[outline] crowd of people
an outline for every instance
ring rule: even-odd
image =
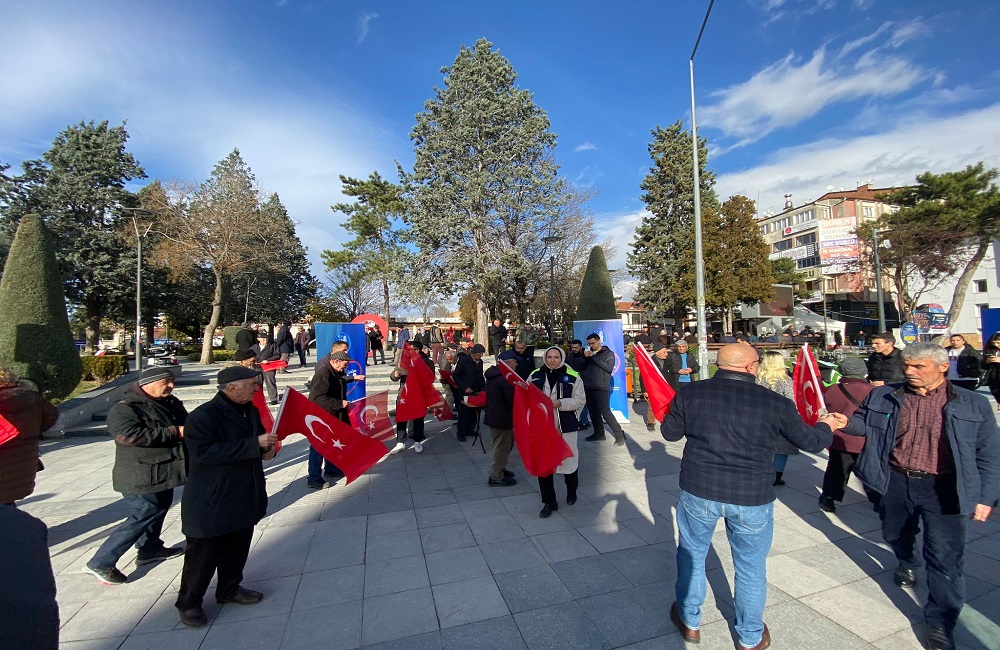
[[[784,355],[774,350],[760,351],[745,337],[718,349],[715,376],[699,382],[699,363],[684,336],[670,342],[635,338],[633,345],[648,345],[654,367],[676,393],[659,428],[665,441],[685,441],[679,480],[676,599],[668,615],[686,641],[699,642],[701,609],[705,596],[705,561],[718,518],[724,518],[736,571],[734,595],[739,648],[768,648],[771,635],[763,619],[766,590],[766,561],[774,531],[773,505],[790,455],[830,450],[817,504],[822,511],[835,513],[852,474],[859,478],[898,563],[893,578],[898,587],[910,588],[918,583],[917,537],[921,534],[928,595],[924,609],[928,649],[953,649],[955,625],[965,600],[963,558],[967,520],[985,521],[1000,503],[1000,438],[989,402],[974,389],[984,385],[1000,398],[1000,332],[987,339],[982,355],[956,334],[947,347],[921,342],[899,350],[891,333],[874,335],[868,360],[848,356],[838,364],[839,380],[824,390],[828,412],[810,425],[798,413]],[[217,395],[189,413],[173,392],[179,368],[159,365],[144,370],[108,416],[108,428],[115,442],[114,486],[130,511],[87,562],[85,570],[110,586],[128,581],[116,564],[134,546],[138,565],[184,557],[176,606],[182,623],[196,627],[208,624],[202,603],[213,577],[217,602],[253,605],[266,595],[241,586],[254,527],[265,515],[268,501],[262,462],[275,456],[277,437],[266,428],[252,399],[262,389],[276,403],[275,370],[263,370],[262,364],[289,360],[296,350],[302,366],[315,333],[284,322],[273,338],[244,324],[234,361],[216,374]],[[593,427],[585,442],[603,442],[609,428],[616,446],[626,445],[626,434],[609,407],[614,356],[598,334],[542,350],[540,364],[528,339],[497,332],[490,342],[498,360],[539,390],[553,410],[555,427],[571,453],[549,475],[537,477],[543,518],[578,500],[580,431]],[[456,411],[458,442],[480,434],[480,414],[490,429],[493,452],[485,483],[500,488],[517,485],[516,473],[507,467],[514,445],[514,390],[497,365],[484,369],[485,346],[460,335],[449,341],[438,323],[397,346],[391,378],[403,389],[409,379],[398,353],[408,346],[431,373],[440,372],[442,399]],[[0,447],[0,504],[3,525],[44,546],[44,533],[12,504],[30,494],[38,461],[38,436],[54,422],[54,410],[34,389],[7,373],[0,373],[0,409],[21,435]],[[348,425],[348,384],[367,377],[344,374],[351,359],[346,341],[339,341],[316,363],[308,399]],[[310,446],[306,482],[309,489],[326,488],[344,476],[342,471]],[[184,486],[181,517],[185,546],[167,547],[161,539],[162,526],[177,487]],[[395,452],[422,452],[426,443],[423,417],[397,422]],[[53,614],[55,584],[44,578],[26,588],[39,596],[35,622]],[[4,632],[17,639],[41,636],[14,623]],[[26,561],[50,578],[46,553]],[[559,498],[554,474],[562,474],[565,497]],[[641,401],[646,387],[639,382],[634,396]],[[655,431],[655,421],[646,416],[647,429]]]

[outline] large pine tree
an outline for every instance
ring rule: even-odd
[[[654,164],[640,186],[643,191],[642,199],[649,213],[636,230],[631,251],[627,257],[627,269],[639,281],[634,299],[658,315],[670,313],[682,318],[694,304],[695,288],[692,280],[694,267],[693,190],[693,169],[691,138],[680,120],[665,128],[658,127],[652,131],[653,139],[648,148]],[[706,168],[707,147],[703,139],[699,141],[700,195],[703,214],[718,209],[718,199],[714,190],[715,174]]]

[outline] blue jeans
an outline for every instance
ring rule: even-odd
[[[318,452],[310,445],[308,460],[308,481],[323,481],[323,475],[340,478],[344,475],[342,471]]]
[[[767,595],[766,572],[766,558],[771,546],[774,526],[773,503],[757,506],[742,506],[707,500],[681,490],[677,505],[678,536],[676,596],[682,622],[692,629],[699,629],[702,606],[706,597],[705,561],[717,521],[721,517],[725,519],[727,535],[732,551],[735,569],[735,585],[734,594],[736,621],[735,626],[741,645],[750,648],[761,642],[764,626],[762,618]]]
[[[153,493],[128,495],[122,498],[132,509],[131,515],[115,529],[86,565],[93,569],[109,569],[115,567],[119,560],[133,544],[139,551],[139,556],[150,556],[165,548],[160,536],[164,519],[173,500],[173,488]]]

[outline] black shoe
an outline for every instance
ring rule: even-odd
[[[647,431],[654,431],[655,429],[655,425],[653,424],[648,424],[647,422],[646,427]]]
[[[834,501],[832,498],[825,496],[820,496],[818,502],[819,508],[826,512],[832,513],[836,512],[836,506]]]
[[[503,476],[499,479],[488,478],[488,484],[492,486],[512,486],[517,484],[517,480],[511,477]]]
[[[234,603],[244,605],[251,605],[259,603],[263,598],[263,593],[257,591],[246,589],[239,585],[232,596],[223,599],[217,598],[217,602],[222,603]]]
[[[467,440],[467,436],[463,434],[458,434],[457,433],[456,438],[459,442],[466,442]]]
[[[505,468],[502,471],[503,478],[504,477],[509,478],[513,478],[516,476],[515,473]]]
[[[127,577],[115,567],[105,568],[95,568],[85,565],[84,571],[93,575],[103,584],[110,586],[116,586],[127,582]]]
[[[786,483],[782,480],[783,472],[775,472],[775,479],[771,486],[782,486]]]
[[[307,485],[308,489],[322,489],[326,487],[327,483],[321,480],[307,480]]]
[[[566,501],[567,505],[572,505],[576,503],[577,502],[577,498],[576,494],[572,494],[567,496],[567,500]]]
[[[897,567],[893,576],[893,580],[896,585],[900,587],[914,587],[917,582],[917,576],[914,570],[901,567]]]
[[[547,518],[551,516],[552,512],[558,510],[558,504],[545,504],[539,514],[540,518]]]
[[[580,430],[585,430],[590,428],[591,424],[589,422],[585,423],[582,423],[578,426],[580,426]]]
[[[601,441],[606,439],[606,437],[603,433],[599,434],[595,433],[585,438],[586,441]]]
[[[954,640],[951,634],[940,628],[930,627],[928,630],[926,645],[927,650],[953,650],[955,646]]]
[[[345,476],[342,471],[337,473],[323,473],[323,479],[331,483],[335,483],[339,480]]]
[[[279,400],[271,400],[270,402],[269,400],[269,405],[277,405],[279,404]]]
[[[201,627],[207,625],[208,621],[207,617],[201,607],[197,607],[192,609],[184,610],[178,609],[181,622],[186,626],[195,627]]]
[[[141,551],[134,562],[138,566],[146,564],[174,558],[184,555],[184,549],[180,547],[171,547],[169,548],[163,548],[151,555],[144,555]]]
[[[626,443],[626,438],[624,434],[619,435],[615,437],[614,445],[617,446],[624,446]]]

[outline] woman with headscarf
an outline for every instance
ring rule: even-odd
[[[559,347],[553,346],[546,349],[543,358],[543,365],[532,373],[528,379],[552,400],[552,404],[558,415],[555,419],[556,425],[574,455],[567,458],[556,468],[555,473],[564,474],[567,491],[567,505],[573,505],[577,499],[576,491],[578,486],[578,452],[577,441],[579,426],[578,415],[586,402],[583,383],[577,372],[565,363],[565,352]],[[539,517],[548,518],[558,507],[554,486],[554,475],[538,477],[543,505]]]
[[[784,357],[779,352],[770,350],[763,353],[757,377],[757,384],[764,386],[782,395],[790,400],[794,401],[794,390],[792,382],[788,375]],[[799,454],[799,449],[781,436],[775,449],[774,463],[775,477],[774,486],[780,486],[786,484],[782,479],[789,455]]]

